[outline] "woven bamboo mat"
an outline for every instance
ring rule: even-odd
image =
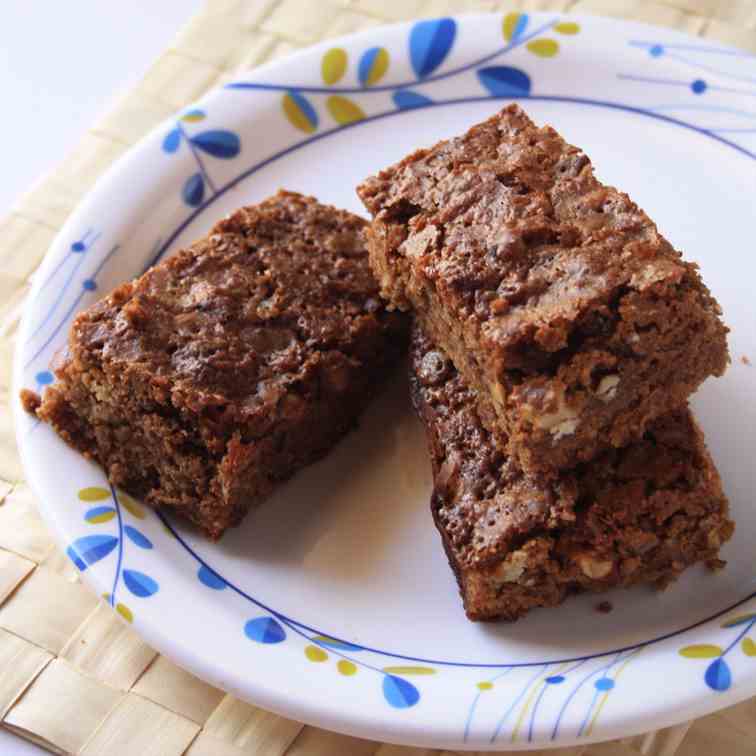
[[[405,756],[439,753],[380,744],[337,735],[284,719],[237,700],[189,675],[149,648],[80,582],[76,570],[56,547],[39,516],[19,463],[8,406],[11,356],[21,308],[33,274],[61,225],[103,171],[155,124],[233,74],[319,40],[400,19],[475,10],[540,9],[606,14],[668,26],[756,51],[756,0],[509,0],[210,0],[148,71],[142,82],[91,128],[71,155],[18,202],[11,214],[0,221],[0,475],[0,721],[2,725],[58,753],[118,756],[122,754],[212,756],[327,754]],[[687,724],[635,738],[559,751],[566,756],[741,756],[756,754],[756,703],[756,699]]]

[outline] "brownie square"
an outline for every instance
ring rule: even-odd
[[[364,240],[365,221],[352,214],[318,203],[315,199],[284,191],[258,205],[242,208],[217,224],[206,236],[132,282],[124,284],[76,318],[70,334],[69,353],[57,371],[58,382],[40,399],[27,392],[24,402],[71,444],[104,467],[112,482],[155,506],[169,507],[195,523],[214,540],[295,471],[323,456],[356,423],[356,418],[406,344],[406,318],[385,310],[369,268]]]
[[[650,420],[685,404],[687,398],[708,375],[722,375],[728,362],[726,334],[719,307],[700,278],[696,265],[684,261],[647,215],[624,194],[597,181],[587,155],[564,141],[551,127],[537,128],[517,105],[511,105],[461,136],[418,151],[360,184],[357,192],[374,218],[369,233],[370,260],[385,297],[399,309],[412,309],[425,330],[446,352],[470,385],[488,400],[483,418],[524,470],[548,473],[592,459],[602,448],[619,447],[641,437]]]
[[[609,449],[594,459],[556,477],[533,476],[523,472],[480,422],[477,398],[440,348],[415,326],[410,345],[410,379],[413,402],[426,430],[433,471],[432,513],[460,589],[466,613],[472,621],[499,617],[513,621],[533,608],[558,605],[571,593],[646,583],[662,588],[693,563],[703,562],[714,568],[724,565],[718,558],[719,546],[731,537],[733,529],[719,475],[705,446],[703,437],[688,408],[676,410],[650,423],[641,439],[622,449]]]

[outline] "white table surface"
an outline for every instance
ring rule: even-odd
[[[106,110],[115,97],[137,82],[149,65],[170,42],[178,29],[201,5],[201,0],[131,0],[126,3],[79,0],[56,2],[52,0],[24,0],[4,3],[0,37],[0,89],[3,101],[3,117],[0,129],[3,145],[3,180],[0,184],[0,217],[10,209],[16,197],[31,187],[35,181],[54,167],[76,143],[93,121]],[[35,756],[43,751],[0,728],[0,756]]]
[[[0,183],[0,218],[9,210],[15,198],[60,161],[98,116],[105,111],[116,96],[138,81],[149,65],[170,42],[178,29],[201,5],[201,0],[131,0],[126,3],[97,0],[70,0],[64,3],[53,0],[13,0],[4,3],[0,35],[0,89],[3,106],[2,126],[3,179]]]

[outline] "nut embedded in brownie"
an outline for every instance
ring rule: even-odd
[[[406,344],[406,318],[383,307],[368,264],[363,235],[365,220],[301,195],[284,191],[258,205],[241,209],[216,225],[207,236],[132,282],[124,284],[76,318],[70,336],[69,355],[56,372],[58,380],[41,399],[26,392],[23,403],[84,454],[102,464],[113,483],[155,505],[166,506],[192,520],[210,537],[216,539],[281,482],[305,465],[323,456],[350,427]]]
[[[410,340],[410,379],[413,403],[426,429],[433,471],[432,513],[456,578],[469,619],[517,619],[533,608],[560,604],[569,594],[648,582],[662,588],[690,565],[699,561],[719,568],[718,549],[734,532],[719,476],[689,409],[679,409],[652,422],[641,439],[624,448],[608,450],[592,460],[554,478],[525,474],[479,421],[477,398],[445,355],[416,325]]]
[[[513,104],[461,136],[418,151],[360,184],[357,192],[374,218],[369,233],[370,261],[385,297],[401,309],[412,309],[428,334],[443,348],[470,385],[487,398],[483,417],[525,471],[551,473],[593,458],[601,450],[640,438],[650,420],[681,406],[706,376],[723,374],[728,361],[726,334],[718,305],[702,281],[695,265],[683,260],[648,217],[625,194],[596,180],[589,158],[549,127],[537,128],[520,108]]]

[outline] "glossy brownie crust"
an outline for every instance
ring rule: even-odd
[[[417,327],[412,332],[410,380],[414,405],[426,428],[434,479],[431,508],[470,619],[517,619],[534,607],[559,605],[569,594],[648,582],[662,588],[694,562],[706,562],[711,568],[721,566],[717,550],[734,532],[718,473],[705,447],[703,436],[686,407],[652,422],[642,439],[623,449],[613,449],[555,479],[527,476],[500,448],[479,420],[476,398],[445,355]]]
[[[446,351],[471,386],[488,399],[485,422],[509,444],[508,452],[527,471],[553,472],[593,458],[598,451],[639,439],[650,420],[685,404],[688,395],[709,375],[722,375],[728,361],[726,334],[718,306],[701,280],[695,265],[683,261],[648,217],[626,195],[597,181],[588,157],[548,127],[538,128],[513,104],[461,136],[414,153],[358,186],[358,193],[374,218],[369,234],[370,259],[384,296],[400,309],[412,309],[429,335]]]
[[[385,310],[368,267],[363,219],[297,194],[282,192],[257,206],[243,208],[216,225],[207,236],[130,283],[124,284],[77,318],[70,334],[69,355],[57,371],[58,383],[48,389],[36,411],[39,417],[51,423],[63,438],[105,468],[111,481],[156,506],[168,506],[190,519],[214,540],[243,517],[247,510],[298,469],[323,456],[356,421],[357,416],[406,343],[405,317]],[[37,398],[26,395],[27,407],[35,409]]]

